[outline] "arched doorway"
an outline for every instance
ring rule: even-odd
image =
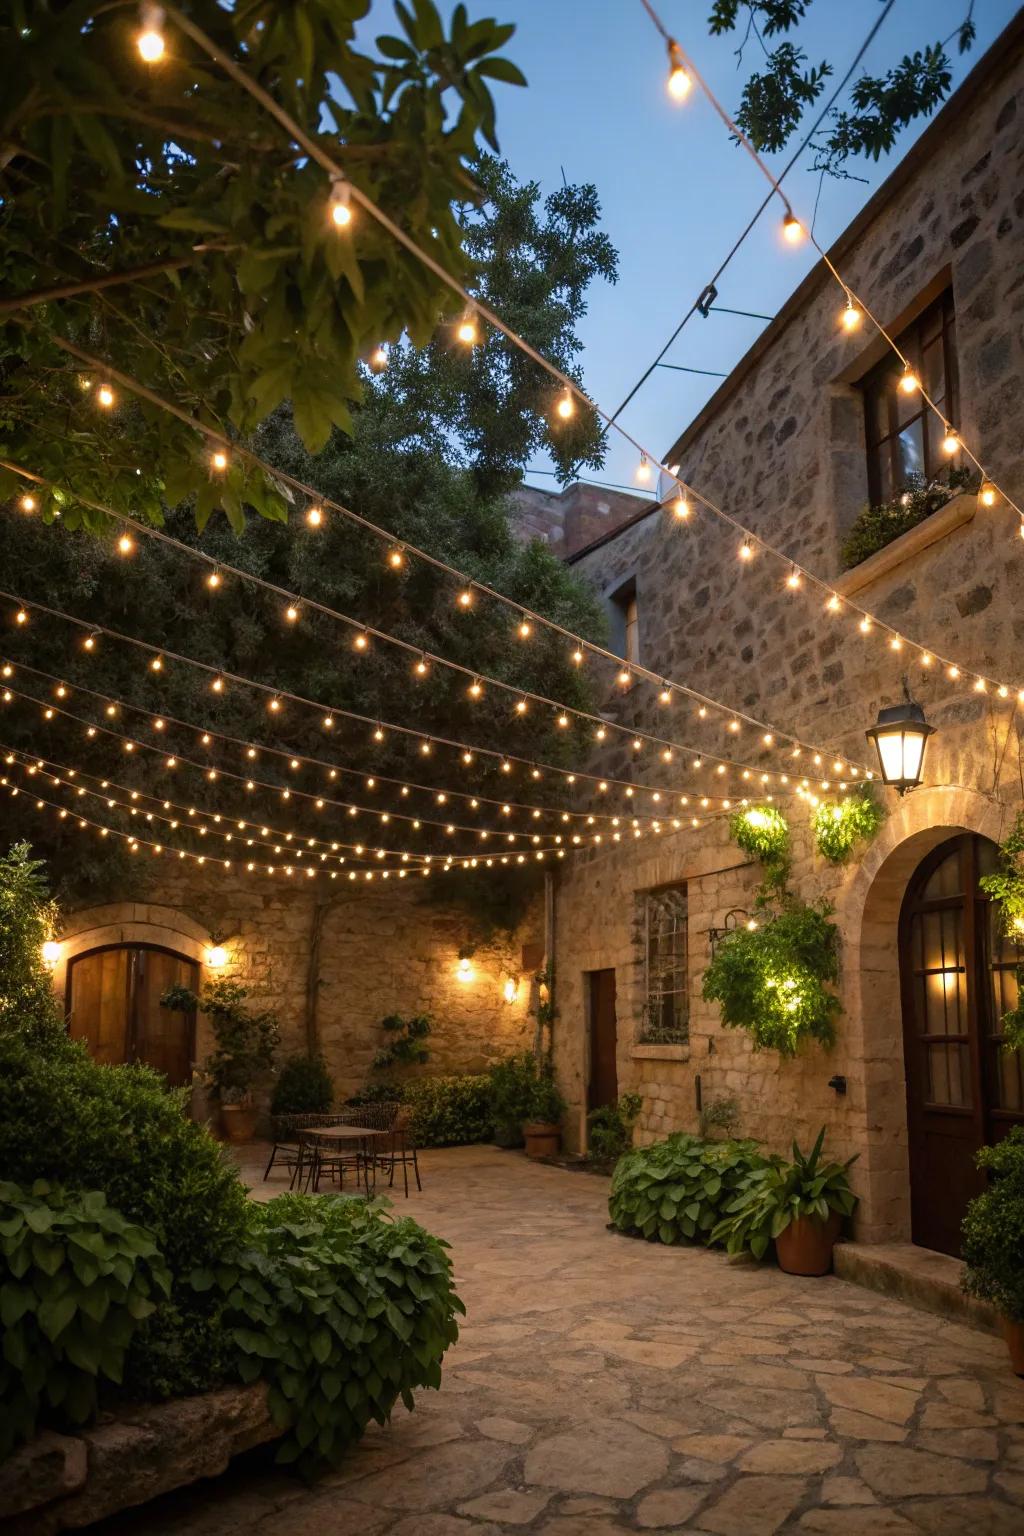
[[[960,1225],[968,1201],[984,1187],[984,1178],[973,1165],[978,1147],[1000,1139],[1014,1123],[1024,1123],[1024,1073],[1019,1053],[1004,1050],[1000,1020],[1016,1004],[1018,948],[1000,932],[996,910],[979,887],[979,878],[996,867],[997,848],[988,839],[967,832],[943,842],[923,859],[909,882],[900,915],[899,952],[908,1120],[912,1241],[923,1246],[958,1255],[960,1248]]]
[[[170,1086],[184,1086],[191,1081],[195,1049],[195,1018],[160,1006],[160,997],[173,985],[197,988],[199,967],[195,961],[167,949],[147,944],[118,944],[97,948],[75,956],[68,964],[66,1000],[70,1036],[87,1042],[92,1057],[103,1064],[140,1062],[164,1073]]]

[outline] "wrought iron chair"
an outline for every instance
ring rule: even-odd
[[[412,1125],[411,1110],[401,1105],[397,1105],[395,1115],[389,1128],[390,1132],[388,1141],[378,1155],[377,1161],[382,1170],[387,1172],[389,1189],[394,1186],[395,1172],[398,1167],[402,1169],[405,1198],[409,1197],[409,1167],[413,1169],[417,1190],[423,1191],[418,1164],[417,1150]]]
[[[347,1112],[272,1115],[273,1135],[273,1145],[263,1178],[265,1183],[276,1164],[282,1164],[291,1173],[290,1188],[294,1187],[302,1157],[302,1133],[317,1126],[348,1123]]]

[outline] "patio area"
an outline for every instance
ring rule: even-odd
[[[469,1309],[460,1344],[446,1359],[442,1391],[418,1395],[416,1411],[370,1432],[341,1469],[308,1488],[258,1452],[237,1462],[227,1474],[101,1524],[94,1531],[207,1536],[492,1536],[503,1530],[554,1536],[602,1536],[611,1531],[696,1530],[724,1536],[771,1536],[776,1531],[842,1536],[913,1536],[916,1532],[1012,1536],[1024,1529],[1024,1384],[1010,1375],[1002,1341],[836,1280],[795,1280],[773,1268],[729,1263],[718,1253],[635,1242],[605,1230],[607,1179],[529,1163],[521,1154],[469,1147],[422,1154],[424,1191],[395,1204],[452,1243],[458,1290]],[[258,1199],[285,1187],[284,1179],[258,1184],[266,1159],[255,1147],[244,1163]]]

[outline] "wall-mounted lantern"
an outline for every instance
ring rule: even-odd
[[[43,963],[48,969],[53,970],[56,966],[60,958],[61,948],[60,943],[53,939],[43,942],[41,951]]]
[[[503,997],[506,1004],[513,1005],[517,1000],[519,988],[519,977],[512,975],[505,980],[503,987]]]
[[[922,708],[908,698],[904,703],[880,710],[876,724],[865,732],[877,752],[883,783],[896,789],[901,796],[922,782],[926,742],[936,729],[926,721]]]
[[[229,952],[225,945],[217,943],[210,946],[206,951],[205,962],[208,967],[215,969],[223,968],[229,961]]]
[[[475,974],[471,959],[472,951],[465,949],[460,951],[456,968],[456,978],[463,983],[468,983],[473,980]]]

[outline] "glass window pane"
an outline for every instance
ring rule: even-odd
[[[931,875],[922,895],[926,901],[951,897],[961,894],[960,862],[959,853],[955,851],[946,858]]]
[[[995,1082],[996,1086],[996,1108],[1015,1111],[1024,1110],[1024,1062],[1020,1051],[1008,1052],[1000,1046],[996,1050]]]
[[[925,463],[922,419],[919,415],[916,420],[902,430],[899,436],[898,476],[900,485],[906,486],[925,475]]]
[[[922,380],[926,391],[937,404],[941,402],[945,394],[945,375],[942,337],[940,333],[935,341],[926,347],[922,355]]]
[[[970,1106],[969,1083],[969,1060],[966,1046],[957,1044],[932,1044],[928,1048],[929,1090],[929,1102],[935,1105],[963,1108]]]

